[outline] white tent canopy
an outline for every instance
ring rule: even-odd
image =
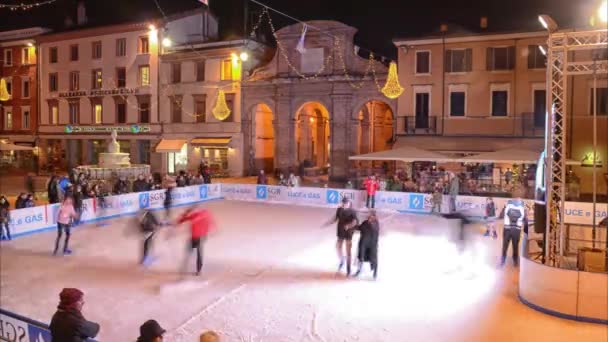
[[[348,160],[378,161],[398,161],[409,162],[420,161],[443,162],[449,162],[454,159],[440,153],[425,150],[409,146],[403,147],[379,152],[350,156]]]
[[[0,142],[0,151],[24,151],[28,150],[30,151],[34,149],[33,147],[32,147],[17,145],[9,143],[4,143]]]

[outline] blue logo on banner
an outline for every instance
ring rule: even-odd
[[[413,209],[418,210],[424,209],[424,196],[422,195],[414,194],[410,194],[409,197],[409,209]]]
[[[326,200],[328,204],[338,204],[340,198],[340,194],[335,190],[327,190],[326,193]]]
[[[259,199],[267,199],[267,187],[262,185],[256,187],[256,198]]]
[[[206,199],[208,196],[208,189],[206,185],[203,185],[199,187],[199,191],[200,199]]]
[[[139,196],[139,208],[141,209],[149,207],[150,203],[149,193],[140,193]]]
[[[30,324],[28,324],[28,328],[29,342],[51,342],[51,336],[50,331]]]

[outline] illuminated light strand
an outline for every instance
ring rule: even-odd
[[[0,4],[0,9],[4,8],[8,8],[12,11],[22,10],[25,11],[42,6],[54,3],[57,0],[49,0],[45,1],[41,2],[24,4],[25,3],[15,4]]]
[[[227,105],[225,97],[225,94],[223,90],[220,90],[219,89],[215,107],[212,109],[212,113],[216,119],[222,121],[229,117],[231,113],[230,109]]]

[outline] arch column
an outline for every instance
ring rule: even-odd
[[[275,119],[273,120],[273,124],[275,131],[275,143],[276,163],[275,168],[286,169],[291,166],[295,166],[295,159],[297,155],[295,139],[293,139],[297,122],[293,119],[291,112],[291,102],[289,97],[281,97],[277,99],[275,110]]]
[[[337,181],[346,181],[348,174],[348,155],[351,150],[349,134],[355,134],[357,131],[351,131],[352,126],[347,123],[351,113],[352,99],[352,95],[332,95],[331,137],[331,151],[330,155],[331,165],[330,179]]]

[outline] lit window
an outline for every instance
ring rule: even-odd
[[[221,75],[221,80],[232,80],[232,59],[222,60]]]
[[[150,69],[149,65],[143,65],[139,67],[139,82],[140,86],[149,86],[150,84]]]
[[[22,49],[22,56],[21,54],[22,60],[22,65],[28,65],[33,62],[33,60],[30,55],[31,51],[31,48],[27,47]]]
[[[50,107],[51,120],[51,124],[55,125],[58,124],[58,106],[55,104]]]
[[[143,36],[139,38],[139,48],[138,50],[140,54],[148,54],[149,52],[149,37],[147,37]]]
[[[22,79],[22,98],[26,99],[30,97],[30,81],[28,77]]]
[[[93,111],[94,113],[94,123],[97,124],[101,124],[102,122],[102,105],[100,104],[95,104],[94,107]]]
[[[5,107],[4,110],[4,119],[5,117],[4,125],[4,129],[8,130],[12,130],[13,124],[13,119],[12,108],[10,107]]]
[[[92,71],[92,88],[95,89],[101,89],[103,84],[102,71],[101,69],[96,69]]]
[[[30,129],[30,112],[29,108],[25,107],[26,108],[22,108],[22,129],[26,130],[29,129]]]
[[[12,66],[13,56],[12,51],[10,48],[4,50],[4,66]]]

